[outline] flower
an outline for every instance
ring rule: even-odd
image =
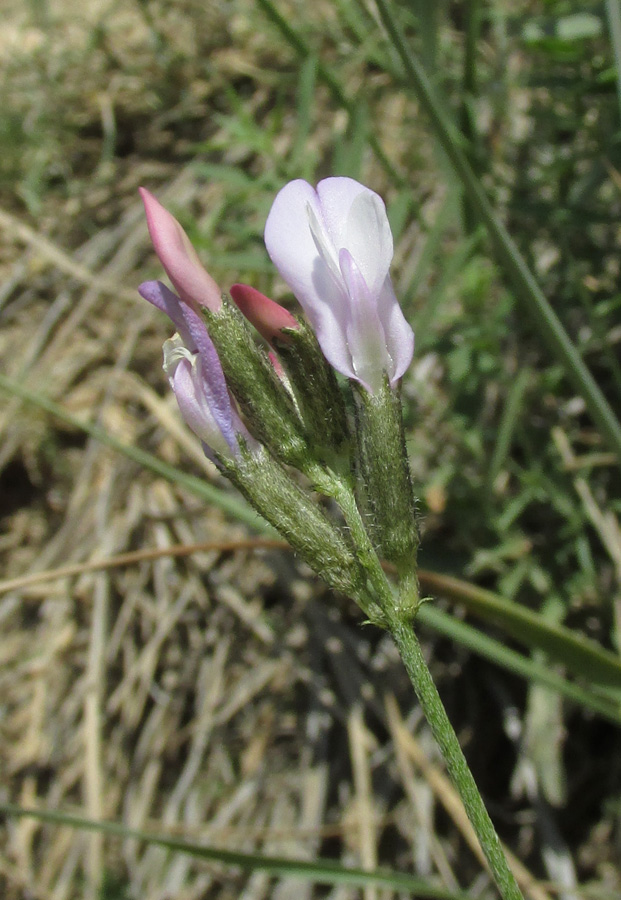
[[[268,254],[304,309],[315,331],[324,355],[336,370],[360,383],[372,395],[381,389],[385,373],[394,388],[412,360],[414,336],[399,307],[388,272],[393,254],[393,240],[383,200],[375,193],[349,177],[333,177],[321,181],[315,189],[304,180],[295,180],[286,185],[275,198],[266,223],[265,242]]]
[[[184,421],[201,440],[207,455],[228,459],[238,458],[240,454],[239,437],[251,448],[258,446],[242,423],[229,393],[220,361],[201,316],[187,303],[182,300],[159,281],[149,281],[140,285],[139,292],[142,297],[167,314],[179,331],[164,344],[164,368],[177,401]]]

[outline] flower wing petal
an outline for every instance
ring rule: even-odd
[[[387,276],[380,292],[378,300],[378,314],[383,327],[386,338],[386,345],[392,364],[388,372],[390,383],[394,387],[396,383],[403,375],[411,363],[414,351],[414,332],[405,318],[395,295],[390,277]]]

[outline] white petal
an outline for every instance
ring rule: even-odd
[[[377,194],[349,177],[335,177],[320,181],[316,191],[306,182],[299,180],[289,183],[277,195],[266,223],[265,240],[270,257],[304,309],[315,331],[324,354],[333,367],[348,377],[357,379],[373,392],[379,387],[381,372],[386,371],[393,386],[411,362],[413,350],[413,334],[398,305],[388,273],[393,253],[393,240],[383,201]]]
[[[393,254],[393,240],[383,201],[377,194],[351,178],[333,177],[321,181],[317,187],[323,218],[329,235],[337,252],[344,248],[349,250],[373,295],[377,295],[388,273]]]
[[[306,207],[306,212],[309,226],[318,255],[330,272],[335,280],[336,284],[340,286],[342,280],[337,251],[326,232],[323,222],[318,216],[311,204],[307,202]]]
[[[393,255],[393,240],[384,205],[378,195],[371,191],[366,191],[355,198],[350,208],[346,222],[346,232],[343,247],[348,249],[360,270],[372,296],[377,297],[387,276]]]
[[[345,286],[337,283],[329,237],[322,218],[318,197],[314,189],[306,181],[296,180],[286,185],[275,198],[266,223],[265,242],[270,258],[302,306],[314,329],[325,356],[336,369],[349,377],[355,377],[345,337],[345,327],[347,314]],[[309,218],[309,207],[315,231],[314,238]],[[316,240],[323,249],[325,256],[319,252]]]
[[[303,305],[317,303],[316,290],[313,279],[318,252],[309,225],[307,207],[310,206],[319,216],[319,204],[314,190],[306,181],[296,180],[287,184],[276,196],[267,219],[264,236],[268,253],[283,278]]]
[[[231,455],[231,450],[217,424],[207,403],[200,384],[200,374],[197,370],[197,361],[191,362],[187,359],[183,358],[178,360],[177,365],[170,379],[171,386],[175,394],[180,411],[185,422],[194,433],[210,448],[224,457]]]
[[[395,295],[390,277],[387,276],[378,299],[378,314],[383,327],[386,338],[386,345],[392,364],[388,371],[390,382],[393,387],[410,365],[414,350],[414,332],[405,318]]]
[[[386,340],[375,302],[362,275],[349,251],[343,248],[340,254],[340,263],[350,302],[350,315],[346,330],[347,341],[357,379],[373,394],[380,389],[383,381],[383,372],[392,367],[392,361],[387,353]]]

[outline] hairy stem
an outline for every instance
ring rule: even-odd
[[[509,867],[494,827],[487,811],[426,663],[411,620],[393,606],[384,611],[391,632],[431,730],[444,758],[448,772],[461,798],[469,818],[475,830],[493,876],[503,900],[524,900],[521,891]]]

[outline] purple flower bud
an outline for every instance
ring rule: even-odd
[[[332,177],[319,182],[316,190],[304,180],[294,180],[283,188],[274,200],[265,228],[265,242],[270,257],[306,312],[325,356],[336,370],[360,383],[372,394],[380,390],[385,372],[393,388],[411,363],[415,338],[399,307],[388,273],[393,254],[393,240],[383,201],[377,194],[349,177]]]
[[[240,457],[239,436],[251,449],[258,446],[243,424],[231,399],[217,352],[200,315],[159,281],[152,281],[141,284],[138,291],[142,297],[167,314],[179,332],[164,344],[164,368],[178,403],[184,421],[201,440],[210,457],[213,453],[222,458],[227,459]]]

